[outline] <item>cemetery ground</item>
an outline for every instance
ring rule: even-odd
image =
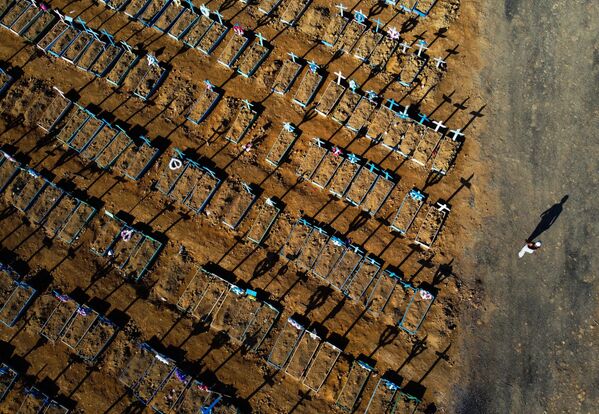
[[[162,84],[148,100],[142,100],[130,78],[118,88],[77,69],[74,65],[47,56],[6,29],[0,29],[0,64],[16,76],[13,84],[0,98],[0,141],[3,149],[67,190],[79,192],[100,210],[107,209],[165,245],[156,262],[138,281],[126,280],[113,261],[90,252],[98,230],[97,216],[72,244],[51,237],[3,198],[0,219],[1,255],[41,294],[14,327],[0,329],[3,361],[19,372],[28,385],[35,384],[77,412],[136,412],[145,409],[117,378],[142,341],[215,390],[231,397],[243,413],[324,413],[341,411],[335,404],[355,358],[369,360],[374,370],[355,406],[363,411],[382,374],[386,374],[421,401],[417,412],[451,412],[455,397],[454,383],[464,358],[457,345],[465,329],[459,317],[463,308],[485,309],[484,294],[472,265],[472,258],[465,254],[480,226],[481,215],[489,215],[486,193],[487,167],[480,162],[478,137],[487,117],[479,82],[479,4],[444,0],[423,20],[370,0],[350,5],[399,28],[411,43],[424,36],[431,55],[445,58],[448,70],[426,72],[412,87],[403,86],[387,73],[374,73],[352,54],[334,54],[315,40],[323,30],[322,10],[329,2],[314,1],[294,28],[262,15],[255,5],[228,1],[209,2],[210,9],[220,9],[226,21],[259,31],[275,47],[252,76],[246,77],[216,62],[227,42],[226,38],[210,57],[99,3],[57,0],[50,4],[156,56],[168,73]],[[436,299],[418,332],[413,335],[399,329],[397,315],[375,314],[278,254],[294,222],[303,216],[330,229],[399,271],[405,281],[435,293]],[[455,163],[446,176],[430,178],[428,169],[343,127],[331,119],[318,116],[313,108],[337,71],[357,81],[365,91],[370,89],[467,134]],[[129,180],[116,168],[104,171],[76,154],[36,126],[43,113],[43,96],[55,86],[95,114],[153,140],[163,153],[138,181]],[[201,265],[229,281],[251,288],[281,311],[282,317],[256,350],[248,350],[204,321],[178,311],[177,302]],[[374,217],[296,175],[304,155],[316,136],[400,176],[398,184]],[[229,211],[225,206],[210,206],[196,215],[181,202],[154,189],[166,167],[174,147],[228,179],[255,185],[256,199],[244,220],[222,223]],[[294,315],[344,350],[317,395],[288,373],[275,370],[265,362],[288,318]],[[52,342],[38,334],[55,301],[51,290],[57,290],[105,315],[120,328],[97,362],[84,361],[60,341]],[[231,109],[223,98],[199,126],[185,119],[191,106],[204,90],[206,79],[224,96],[252,101],[259,115],[239,142],[227,138],[220,122]],[[270,91],[289,50],[306,61],[315,61],[326,75],[305,109],[292,101],[307,69],[307,64],[285,96]],[[439,199],[452,205],[444,227],[430,250],[413,244],[427,211]],[[389,228],[404,196],[414,187],[428,194],[427,204],[405,236]],[[276,198],[284,208],[261,246],[245,238],[266,197]],[[278,167],[264,160],[287,122],[297,127],[298,139]],[[5,403],[14,405],[21,396],[12,392]]]

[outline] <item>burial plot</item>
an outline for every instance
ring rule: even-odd
[[[167,69],[161,66],[156,62],[148,64],[146,68],[144,68],[141,78],[134,88],[134,95],[145,101],[151,97],[160,86],[166,77],[167,73]]]
[[[397,0],[394,2],[399,4],[399,8],[407,12],[412,12],[419,0]]]
[[[82,152],[93,139],[98,132],[104,127],[104,121],[97,118],[90,112],[84,109],[87,115],[87,118],[79,129],[73,133],[68,143],[68,147],[79,153]]]
[[[126,5],[123,10],[124,14],[125,14],[135,20],[138,18],[138,17],[146,8],[153,0],[130,0]]]
[[[250,129],[256,120],[258,116],[257,112],[252,109],[252,104],[248,102],[245,104],[241,104],[233,121],[226,133],[225,138],[226,139],[236,144],[240,142]]]
[[[76,62],[76,66],[80,69],[92,73],[91,69],[93,65],[100,57],[105,51],[109,49],[108,45],[97,36],[95,36],[91,44],[85,49]]]
[[[285,123],[281,131],[269,151],[265,159],[273,166],[277,166],[283,162],[289,151],[295,142],[298,136],[295,127],[289,123]]]
[[[259,245],[264,240],[278,216],[281,210],[281,208],[277,202],[268,197],[260,207],[256,216],[246,236],[251,241]]]
[[[118,329],[117,325],[104,316],[99,315],[90,326],[87,332],[79,342],[76,349],[77,355],[89,363],[94,363],[105,350],[116,334]]]
[[[319,102],[315,109],[316,112],[324,116],[328,116],[339,101],[347,88],[339,81],[335,81],[331,80],[328,85],[321,97]]]
[[[416,189],[411,189],[405,196],[397,212],[390,225],[392,229],[402,234],[406,234],[413,222],[425,201],[426,195]]]
[[[329,236],[325,230],[315,225],[314,229],[306,240],[301,252],[296,261],[298,265],[306,270],[310,270],[319,256],[322,250],[329,240]]]
[[[326,155],[311,176],[311,182],[318,187],[323,189],[327,187],[338,169],[343,162],[342,151],[336,147],[333,147]]]
[[[86,160],[95,162],[101,154],[103,154],[105,149],[112,144],[113,140],[115,140],[118,135],[124,133],[119,129],[114,127],[108,123],[104,122],[102,127],[95,135],[89,144],[81,151],[80,156]]]
[[[51,237],[57,236],[67,243],[72,243],[81,233],[91,218],[95,213],[95,209],[85,203],[81,200],[65,192],[63,196],[57,202],[47,215],[43,223],[44,230]]]
[[[329,189],[330,193],[339,198],[343,198],[349,189],[354,179],[360,170],[361,166],[359,158],[353,154],[349,153],[342,155],[344,159],[330,183]]]
[[[314,138],[309,142],[307,151],[305,153],[303,158],[296,171],[297,175],[309,181],[318,167],[328,153],[328,151],[326,143],[318,138]]]
[[[442,227],[450,210],[448,206],[439,202],[434,206],[430,206],[426,216],[415,238],[415,243],[427,249],[431,247]]]
[[[3,11],[0,8],[0,26],[10,30],[11,27],[20,16],[27,11],[27,10],[32,4],[27,1],[22,0],[11,3],[13,4]]]
[[[77,104],[75,104],[73,108],[56,126],[56,133],[55,138],[64,145],[68,145],[73,137],[77,132],[85,123],[89,117],[89,113],[84,108]]]
[[[340,40],[340,49],[346,53],[350,53],[356,43],[362,35],[367,29],[367,26],[363,23],[360,22],[354,17],[346,26],[344,31]]]
[[[431,170],[445,176],[453,164],[455,160],[461,144],[459,141],[446,137],[444,137],[440,142],[438,148],[433,154],[433,160]]]
[[[282,1],[283,0],[260,0],[258,6],[258,10],[262,12],[262,13],[266,15],[270,15],[275,9]]]
[[[33,386],[24,390],[25,397],[20,406],[16,414],[29,414],[38,413],[42,412],[43,408],[47,405],[50,398]]]
[[[196,48],[201,51],[208,55],[213,51],[224,38],[228,31],[228,27],[217,21],[214,21],[206,30],[202,36],[197,43]]]
[[[301,71],[303,66],[294,59],[285,60],[282,65],[273,84],[272,88],[273,92],[282,95],[287,93],[290,89]]]
[[[58,36],[57,36],[45,50],[45,51],[58,58],[60,58],[64,52],[76,38],[80,32],[80,30],[74,26],[74,22],[69,22],[66,29]]]
[[[375,184],[379,176],[378,174],[379,168],[371,162],[367,162],[359,171],[353,181],[350,188],[345,197],[348,202],[356,206],[360,206],[368,194]]]
[[[382,104],[377,111],[373,114],[372,119],[369,123],[366,129],[366,137],[372,140],[372,141],[377,142],[384,138],[382,137],[387,134],[390,126],[397,118],[396,112],[386,105]]]
[[[391,57],[396,51],[400,40],[390,37],[392,36],[388,33],[380,42],[369,57],[369,65],[374,68],[380,70],[384,70],[386,67],[388,62]]]
[[[266,302],[262,302],[261,306],[255,315],[252,321],[244,333],[243,340],[244,347],[253,351],[257,350],[262,344],[264,340],[271,330],[274,325],[278,320],[280,313],[280,311],[272,305]]]
[[[78,303],[67,295],[54,291],[53,294],[55,301],[55,306],[45,322],[41,327],[40,334],[53,343],[60,339],[67,325],[76,313],[80,306]]]
[[[150,0],[144,10],[138,15],[137,20],[146,26],[151,27],[154,23],[162,14],[166,10],[170,4],[172,0]]]
[[[96,40],[92,34],[86,31],[81,31],[76,38],[68,47],[63,54],[62,57],[64,60],[72,64],[77,64],[81,56],[83,56],[89,46]]]
[[[288,237],[285,243],[281,249],[280,254],[290,260],[295,260],[300,254],[307,240],[314,229],[310,223],[303,218],[299,218],[294,224]]]
[[[221,186],[219,190],[212,199],[206,213],[214,214],[216,218],[231,229],[235,229],[243,219],[257,198],[257,191],[250,185],[237,179],[230,178]]]
[[[312,273],[323,279],[327,279],[331,271],[344,254],[346,249],[346,243],[340,238],[332,235],[328,240],[326,244],[322,249],[316,259],[312,268]]]
[[[294,26],[299,20],[303,14],[310,4],[312,0],[289,0],[286,6],[282,12],[280,17],[280,21],[290,26]]]
[[[0,320],[5,326],[9,327],[13,326],[24,312],[36,293],[36,290],[24,282],[17,281],[19,275],[7,265],[1,264],[0,271]]]
[[[15,382],[18,376],[17,372],[10,367],[4,363],[0,363],[0,403],[4,399],[10,390],[10,389]]]
[[[21,35],[21,32],[25,29],[37,18],[39,14],[44,12],[36,5],[26,1],[18,3],[25,3],[26,5],[25,9],[12,21],[8,27],[12,32],[18,35]],[[7,20],[8,12],[2,19],[3,22]],[[0,16],[2,13],[0,10]]]
[[[144,137],[139,137],[138,142],[128,146],[120,156],[115,164],[115,168],[127,177],[133,180],[138,180],[150,167],[159,154],[158,148],[153,147],[150,141]]]
[[[402,318],[399,323],[399,327],[413,336],[417,332],[424,320],[431,306],[435,299],[434,295],[424,289],[418,288],[414,292]]]
[[[419,399],[401,390],[398,391],[396,399],[395,412],[400,413],[411,414],[415,413],[420,403]]]
[[[342,290],[344,294],[354,301],[360,300],[364,295],[377,276],[381,268],[382,264],[376,258],[368,256],[364,258],[356,269],[343,285]]]
[[[5,152],[0,150],[0,193],[4,191],[8,186],[12,180],[15,175],[21,170],[20,164],[11,156]]]
[[[48,403],[43,412],[43,414],[68,414],[69,410],[68,409],[57,402],[53,400]]]
[[[31,206],[35,199],[46,183],[46,180],[38,173],[36,171],[29,168],[20,168],[18,172],[7,189],[5,196],[6,200],[13,206],[22,212],[24,212]]]
[[[190,12],[185,14],[184,17],[180,18],[173,28],[170,31],[170,35],[176,39],[181,41],[192,49],[196,47],[204,35],[212,26],[215,22],[210,17],[203,14],[197,14],[190,8]]]
[[[109,8],[113,10],[120,11],[122,10],[124,6],[129,0],[99,0],[103,3]]]
[[[217,176],[215,172],[208,168],[194,162],[190,161],[188,166],[177,183],[171,194],[174,198],[182,201],[185,206],[189,208],[197,214],[203,211],[220,185],[221,180]]]
[[[48,12],[42,12],[37,15],[30,24],[19,33],[23,38],[33,43],[37,43],[41,36],[49,30],[55,23],[58,19],[56,15],[52,13]]]
[[[251,40],[244,34],[244,29],[237,25],[232,30],[230,39],[225,46],[218,60],[218,62],[228,68],[232,69],[234,64],[241,55]]]
[[[407,158],[413,149],[415,142],[411,141],[417,137],[413,136],[406,139],[411,122],[407,122],[398,116],[392,120],[384,134],[381,135],[381,144],[393,151],[398,152],[403,156]],[[414,134],[415,130],[410,133]]]
[[[118,379],[120,382],[128,388],[133,390],[137,385],[145,373],[153,363],[157,355],[159,355],[155,350],[143,342],[129,359],[126,365],[119,374]]]
[[[207,320],[216,311],[218,311],[217,305],[222,304],[221,300],[229,289],[231,284],[218,276],[200,267],[194,276],[179,299],[177,305],[178,309],[184,313],[188,313],[201,320]]]
[[[323,76],[319,72],[319,68],[315,64],[311,64],[305,74],[296,91],[293,101],[302,107],[306,107],[310,103],[314,97],[319,86],[323,79]]]
[[[341,291],[347,279],[352,275],[356,268],[358,268],[364,257],[364,252],[357,246],[349,245],[343,254],[339,259],[330,272],[327,280],[333,287]]]
[[[414,7],[412,11],[421,17],[426,17],[437,2],[439,0],[419,0]]]
[[[374,51],[384,38],[384,34],[377,29],[375,30],[371,28],[370,30],[366,30],[362,36],[358,39],[353,49],[352,50],[354,57],[364,62],[368,62],[371,56]]]
[[[321,38],[321,41],[325,46],[330,47],[335,51],[338,49],[338,42],[342,35],[346,27],[350,20],[345,16],[343,11],[344,7],[340,5],[341,9],[340,13],[335,13],[329,21],[327,25]]]
[[[72,317],[66,324],[62,336],[61,341],[71,349],[76,349],[81,340],[87,333],[99,315],[98,313],[89,307],[84,305],[79,305]]]
[[[175,24],[178,18],[183,14],[186,9],[183,5],[181,1],[171,1],[166,3],[165,7],[161,14],[156,18],[154,24],[153,22],[153,27],[157,30],[163,33],[167,33],[171,27]]]
[[[411,160],[420,165],[424,166],[427,164],[433,153],[436,149],[441,139],[441,135],[437,132],[426,128],[423,138],[419,141],[413,154]]]
[[[373,368],[364,362],[359,360],[355,360],[353,362],[345,383],[336,401],[336,405],[343,410],[347,412],[353,412],[356,402],[361,395],[364,388],[373,371]]]
[[[243,342],[243,335],[253,320],[261,305],[256,299],[255,295],[250,291],[249,295],[247,290],[242,289],[232,284],[228,293],[219,311],[212,321],[211,326],[218,330],[225,330],[229,337],[239,342]]]
[[[307,369],[302,383],[317,394],[330,374],[341,353],[341,350],[325,340],[319,348],[310,365]]]
[[[362,209],[368,212],[371,216],[375,216],[383,205],[386,202],[396,185],[398,180],[394,174],[383,169],[374,184],[361,205]]]
[[[60,20],[55,23],[50,29],[46,31],[44,35],[37,41],[36,46],[46,54],[48,48],[50,48],[56,39],[65,31],[71,27],[64,21]]]
[[[192,104],[186,117],[187,119],[196,124],[201,123],[211,112],[221,97],[221,94],[215,90],[209,82],[205,82],[206,87],[202,91],[197,100]]]
[[[191,381],[191,377],[178,368],[174,368],[154,396],[151,407],[155,412],[162,414],[170,413],[176,411],[171,411],[184,393]]]
[[[414,122],[409,122],[406,130],[397,149],[400,154],[406,158],[409,158],[413,153],[418,143],[424,136],[427,128]]]
[[[247,78],[251,77],[266,58],[271,50],[264,41],[264,39],[260,33],[258,33],[257,38],[253,40],[252,44],[245,51],[239,60],[237,71],[243,76]]]
[[[184,36],[192,29],[202,16],[197,14],[192,3],[184,0],[184,6],[180,15],[168,30],[168,35],[179,41],[183,41]],[[204,21],[208,24],[213,23],[206,16]],[[204,28],[207,29],[207,24]],[[174,1],[172,4],[176,5]]]
[[[349,90],[344,93],[339,100],[336,106],[330,114],[332,119],[340,124],[344,124],[348,121],[359,102],[360,102],[361,96],[353,90]]]
[[[363,96],[359,102],[353,110],[345,126],[349,129],[357,133],[360,132],[363,127],[369,119],[371,115],[375,110],[377,105],[374,100],[367,96]]]
[[[279,334],[268,357],[267,362],[278,370],[282,369],[286,364],[305,332],[305,328],[299,323],[290,317],[286,322]]]
[[[370,398],[367,406],[363,414],[391,414],[395,412],[395,398],[400,387],[391,381],[384,378],[380,378]]]
[[[156,352],[152,362],[133,389],[134,394],[144,405],[148,405],[158,391],[171,374],[175,368],[174,361]]]
[[[428,59],[413,54],[409,55],[402,55],[404,56],[401,63],[401,68],[399,71],[399,75],[398,82],[402,85],[406,87],[411,87],[425,67],[427,63]]]
[[[385,269],[379,276],[370,292],[367,302],[367,306],[369,311],[376,315],[384,311],[397,285],[399,280],[401,280],[400,276],[390,269]]]
[[[220,394],[213,392],[204,384],[197,380],[193,380],[191,384],[187,389],[176,405],[175,410],[177,414],[217,413],[228,414],[232,414],[237,412],[235,408],[229,404],[223,402],[223,398]]]
[[[123,84],[125,80],[132,71],[133,68],[137,65],[141,58],[138,54],[129,49],[125,48],[124,52],[119,55],[109,72],[107,73],[106,78],[107,81],[115,86],[119,86]]]
[[[69,99],[65,97],[63,93],[58,89],[54,87],[52,91],[54,96],[49,103],[41,117],[38,119],[37,124],[40,128],[46,132],[50,132],[57,125],[73,106],[73,102]]]
[[[97,155],[94,160],[100,168],[105,169],[112,167],[117,160],[126,149],[134,143],[132,141],[121,129],[121,133],[117,134]]]
[[[121,231],[125,228],[125,224],[111,213],[105,210],[104,213],[97,218],[93,236],[90,248],[92,252],[100,256],[104,256],[108,254],[108,252],[117,241],[117,240],[121,235]]]
[[[121,65],[133,58],[132,54],[129,52],[125,52],[125,49],[120,45],[111,43],[106,46],[101,54],[94,60],[93,64],[89,67],[89,71],[98,77],[103,77],[109,75],[113,82],[117,80],[117,74],[122,74],[122,69],[112,72],[112,69],[119,60]],[[121,55],[125,54],[127,53],[123,60],[120,59]]]
[[[315,332],[306,330],[304,334],[299,341],[296,348],[291,356],[285,372],[292,377],[298,380],[302,379],[305,372],[317,351],[321,343],[321,339]]]

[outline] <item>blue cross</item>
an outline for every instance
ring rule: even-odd
[[[393,177],[392,176],[387,170],[383,170],[382,173],[383,177],[384,176],[386,180],[391,181],[392,181]]]
[[[264,37],[261,33],[258,32],[256,35],[257,40],[258,39],[261,46],[265,46],[264,45],[263,43],[265,39]]]
[[[204,83],[206,87],[206,89],[207,89],[211,91],[212,91],[214,86],[209,80],[205,80]]]
[[[355,92],[357,88],[358,90],[359,85],[354,80],[350,80],[349,82],[349,86],[352,91]]]
[[[375,32],[377,32],[377,34],[379,30],[381,25],[382,25],[382,21],[378,17],[373,21],[376,23],[376,27]]]
[[[210,9],[203,4],[201,5],[200,6],[200,10],[201,14],[205,16],[206,17],[210,17]]]
[[[344,12],[347,8],[348,7],[344,6],[341,2],[340,4],[337,4],[336,6],[340,11],[340,15],[343,16]]]
[[[100,29],[100,32],[106,37],[109,42],[113,45],[115,44],[114,41],[114,36],[107,32],[106,29]]]
[[[357,22],[361,24],[366,20],[367,16],[360,10],[358,10],[357,12],[356,10],[354,17]]]
[[[213,403],[206,407],[202,407],[201,410],[201,414],[211,414],[214,407],[219,403],[222,398],[223,397],[219,395],[218,397]]]
[[[429,120],[429,118],[424,114],[419,114],[420,119],[419,124],[424,124],[424,122]]]
[[[87,31],[87,27],[86,23],[80,16],[76,17],[75,21],[80,24],[83,28],[83,29]]]
[[[392,111],[394,111],[394,106],[398,105],[394,99],[390,98],[391,99],[387,99],[387,101],[389,105],[389,109]]]
[[[311,62],[308,62],[309,67],[312,72],[317,72],[319,70],[319,66],[313,61],[309,61]]]
[[[354,164],[359,162],[360,160],[360,158],[354,154],[353,153],[349,153],[348,158],[350,162],[354,163]]]
[[[370,162],[367,165],[370,171],[374,173],[375,172],[379,170],[379,168],[374,164]]]
[[[222,19],[222,15],[218,10],[214,12],[214,14],[218,19],[220,24],[222,25],[223,23]]]
[[[288,54],[293,62],[296,62],[296,59],[299,57],[292,52],[288,52]]]
[[[249,100],[245,99],[242,100],[243,102],[250,111],[252,110],[253,105]]]
[[[366,91],[367,99],[371,101],[375,100],[378,96],[373,90],[371,90],[367,92]]]

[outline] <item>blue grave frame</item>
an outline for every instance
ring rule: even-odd
[[[284,368],[298,344],[301,339],[305,333],[306,329],[305,327],[295,321],[291,317],[287,319],[285,326],[281,330],[275,341],[271,350],[267,358],[267,363],[278,370]],[[294,343],[290,348],[283,360],[280,364],[275,363],[271,361],[271,358],[274,350],[275,350],[278,343],[283,334],[288,327],[300,331]],[[301,326],[301,329],[295,326],[295,324]]]
[[[14,317],[10,320],[6,320],[2,319],[0,320],[5,326],[10,327],[14,326],[14,325],[23,314],[37,293],[36,289],[35,289],[25,282],[19,281],[14,280],[15,289],[11,293],[11,294],[0,310],[3,311],[7,303],[9,303],[18,290],[21,289],[29,294],[28,298],[23,302],[20,309]]]
[[[8,382],[4,388],[5,389],[0,389],[0,402],[3,401],[13,385],[16,381],[18,377],[18,373],[8,365],[3,362],[0,366],[0,375],[5,376],[3,375],[9,374],[12,378]]]

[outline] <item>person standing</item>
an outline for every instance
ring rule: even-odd
[[[538,250],[542,245],[541,241],[538,240],[533,242],[531,241],[527,241],[518,254],[519,258],[522,258],[526,253],[531,254]]]

